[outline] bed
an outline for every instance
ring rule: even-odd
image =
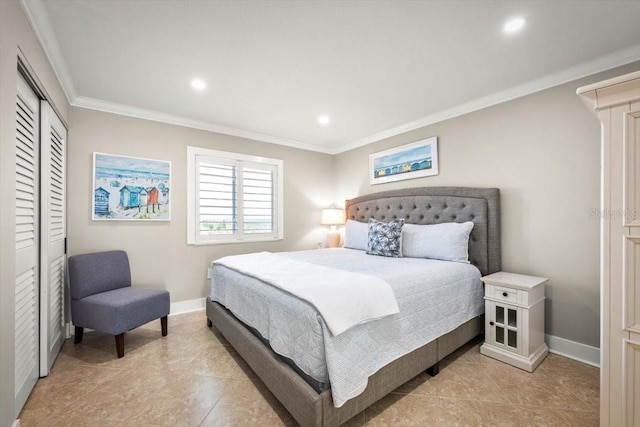
[[[369,376],[363,391],[339,397],[337,405],[330,383],[339,378],[313,369],[327,365],[328,371],[341,364],[329,362],[334,358],[328,351],[326,356],[312,354],[306,366],[280,354],[284,354],[278,342],[279,336],[271,335],[252,326],[251,316],[260,309],[242,311],[238,309],[248,300],[234,305],[231,300],[218,297],[231,309],[210,298],[206,299],[208,324],[219,330],[297,421],[304,426],[333,426],[341,424],[396,388],[425,370],[433,375],[437,374],[439,361],[481,332],[483,324],[478,314],[457,324],[448,324],[438,336],[429,338],[428,342],[389,360],[381,357],[373,361],[373,373]],[[480,276],[501,270],[499,190],[462,187],[424,187],[389,191],[362,196],[346,202],[347,219],[365,223],[371,218],[385,222],[403,217],[407,224],[431,224],[472,221],[474,225],[468,243],[469,261],[476,271],[476,283]],[[218,284],[229,280],[233,288],[239,281],[252,282],[241,274],[222,267],[217,269]],[[328,257],[343,257],[339,251],[345,251],[344,258],[362,256],[341,249],[329,251]],[[282,308],[283,317],[290,323],[291,313],[298,311],[295,305],[292,309]],[[305,260],[310,256],[317,257],[319,254],[289,255]],[[330,333],[318,338],[326,347]],[[360,328],[371,327],[365,323],[347,331],[344,335]],[[260,293],[260,301],[264,307],[263,298],[268,298]],[[334,381],[335,395],[340,390]],[[476,302],[472,305],[477,306],[477,287],[475,293]],[[399,297],[399,306],[404,305],[403,300]],[[269,293],[278,293],[278,290],[270,289]],[[323,334],[321,330],[310,334]]]

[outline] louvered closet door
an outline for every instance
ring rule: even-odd
[[[65,203],[65,175],[66,129],[48,102],[43,100],[41,104],[41,166],[40,170],[41,176],[41,213],[40,234],[41,238],[40,279],[40,376],[47,376],[63,343],[65,335],[64,301],[65,265],[66,260],[65,249],[66,226]]]
[[[15,303],[15,414],[16,418],[39,377],[38,349],[39,327],[39,269],[38,265],[39,255],[38,229],[39,223],[39,188],[38,184],[39,156],[38,150],[39,142],[39,114],[40,100],[21,76],[18,81],[16,127],[16,260]]]

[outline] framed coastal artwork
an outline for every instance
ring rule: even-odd
[[[171,217],[170,201],[171,197],[171,162],[166,161],[115,155],[95,152],[93,156],[93,187],[92,220],[99,220],[169,221]]]
[[[426,139],[372,154],[369,157],[370,184],[377,184],[436,175],[438,174],[438,164],[437,137],[431,137]]]

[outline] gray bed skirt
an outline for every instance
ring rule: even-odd
[[[478,335],[481,331],[483,323],[479,317],[472,319],[451,332],[385,366],[369,378],[368,386],[362,394],[348,401],[340,408],[334,407],[330,390],[318,393],[275,353],[255,336],[223,306],[207,298],[206,314],[208,319],[223,335],[258,376],[301,426],[338,426],[357,414],[398,387],[434,365],[455,350]]]

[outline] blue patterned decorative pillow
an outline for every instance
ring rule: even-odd
[[[401,244],[402,228],[404,224],[404,218],[391,221],[387,223],[381,222],[374,219],[369,219],[368,228],[368,243],[367,254],[389,257],[402,257]]]

